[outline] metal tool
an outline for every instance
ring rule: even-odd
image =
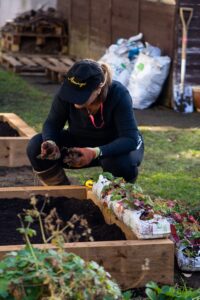
[[[185,83],[186,67],[187,45],[188,31],[189,27],[193,14],[193,8],[185,7],[181,7],[180,10],[180,17],[182,25],[182,39],[181,60],[181,78],[180,85],[175,84],[177,85],[174,87],[174,98],[175,110],[177,110],[181,112],[193,112],[193,108],[192,87],[187,86],[186,88]]]

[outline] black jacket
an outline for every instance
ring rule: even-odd
[[[104,126],[101,128],[95,128],[91,121],[87,112],[85,109],[76,109],[73,104],[69,103],[67,100],[67,95],[63,94],[62,86],[55,97],[51,107],[51,109],[43,127],[43,140],[52,140],[56,142],[58,141],[60,131],[64,128],[65,124],[68,123],[68,129],[72,137],[77,141],[84,141],[85,147],[95,147],[100,146],[101,151],[103,156],[117,155],[129,152],[136,149],[141,140],[141,136],[138,130],[132,107],[132,101],[128,90],[120,83],[116,81],[113,81],[108,91],[107,97],[103,105],[103,112]],[[94,115],[95,123],[98,126],[101,122],[101,114],[100,110]]]

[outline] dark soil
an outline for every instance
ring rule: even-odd
[[[90,200],[82,200],[71,198],[60,197],[58,198],[50,198],[44,209],[44,213],[48,215],[53,208],[56,208],[59,217],[63,222],[63,226],[69,221],[74,214],[81,216],[88,221],[88,226],[92,231],[91,235],[95,241],[125,240],[125,236],[121,230],[115,225],[107,225],[104,220],[104,218],[99,208]],[[22,214],[24,209],[28,209],[32,208],[28,199],[11,198],[13,199],[1,199],[0,204],[0,210],[1,214],[0,223],[0,245],[15,245],[24,243],[22,236],[15,229],[21,227],[19,219],[17,216],[18,214]],[[40,234],[39,225],[36,221],[32,226],[37,232],[37,236],[32,239],[33,243],[42,243],[42,239]],[[73,232],[75,236],[80,235],[82,228],[78,222],[74,227]],[[41,208],[44,202],[44,197],[39,196],[38,199],[38,209],[42,209]],[[81,237],[79,241],[86,241],[85,237]],[[74,242],[73,238],[70,242]]]
[[[14,129],[6,122],[4,122],[0,121],[0,136],[2,137],[6,137],[10,136],[15,137],[19,136],[19,133]]]
[[[4,167],[0,167],[0,187],[4,187],[23,186],[36,186],[41,185],[41,184],[36,176],[35,176],[31,167],[18,167],[12,168]]]

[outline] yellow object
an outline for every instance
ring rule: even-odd
[[[92,189],[94,182],[93,180],[88,180],[85,182],[85,186],[88,188]]]

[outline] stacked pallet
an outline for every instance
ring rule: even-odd
[[[62,82],[64,75],[73,64],[74,62],[73,60],[63,56],[58,57],[50,55],[37,55],[15,54],[1,53],[0,59],[0,63],[6,70],[14,72],[23,75],[46,75],[51,80],[55,82]]]
[[[67,27],[64,20],[58,16],[55,10],[50,7],[47,11],[41,10],[36,11],[32,10],[22,14],[11,22],[5,24],[5,26],[1,28],[2,42],[2,50],[7,51],[29,53],[39,53],[52,54],[67,53]]]

